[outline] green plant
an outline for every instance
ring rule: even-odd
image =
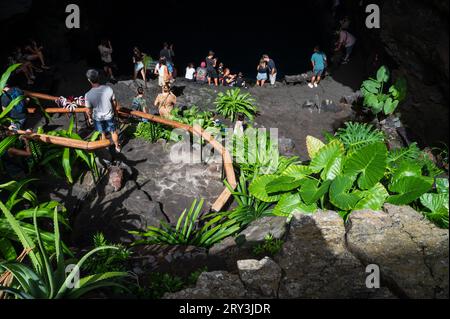
[[[255,100],[251,97],[249,93],[242,94],[240,89],[238,88],[236,89],[228,90],[225,94],[221,92],[218,96],[215,102],[216,108],[217,113],[218,113],[234,122],[237,118],[239,114],[246,116],[252,122],[257,112],[257,108],[255,105]]]
[[[431,190],[435,176],[430,163],[420,158],[416,160],[408,160],[409,155],[414,153],[414,149],[400,151],[390,154],[383,142],[375,141],[352,151],[347,150],[342,142],[336,139],[326,144],[312,137],[307,137],[308,152],[312,162],[307,165],[291,165],[283,173],[260,176],[255,179],[249,187],[251,195],[264,202],[275,204],[274,215],[289,216],[295,211],[309,214],[315,212],[319,208],[336,210],[346,217],[353,211],[366,209],[380,210],[385,203],[390,203],[398,205],[406,205],[416,203],[421,196]]]
[[[373,126],[368,124],[362,123],[357,123],[347,122],[345,124],[345,128],[341,128],[335,133],[335,138],[341,141],[344,145],[346,149],[351,152],[359,149],[369,144],[385,141],[385,137],[384,133],[379,130],[373,128]]]
[[[222,213],[223,216],[235,221],[242,227],[246,226],[254,221],[266,216],[272,216],[273,214],[272,210],[269,209],[271,205],[270,203],[265,203],[251,195],[248,188],[249,179],[243,174],[241,174],[236,190],[233,190],[226,180],[225,182],[238,206],[230,212]]]
[[[60,177],[64,175],[68,182],[72,184],[74,182],[73,169],[79,163],[84,164],[93,174],[94,178],[99,178],[99,173],[96,161],[96,157],[95,153],[77,149],[67,148],[55,145],[37,145],[37,143],[33,143],[31,147],[33,155],[30,167],[35,170],[42,167],[54,175]],[[83,140],[78,134],[74,132],[74,117],[71,117],[70,123],[67,130],[60,130],[48,132],[45,134],[52,136],[56,136],[79,140]],[[89,140],[92,142],[97,140],[100,134],[96,131]],[[43,134],[43,130],[39,128],[38,133]],[[58,170],[62,167],[63,174]]]
[[[3,110],[0,110],[0,125],[4,125],[13,121],[8,117],[9,113],[13,110],[13,108],[23,101],[25,98],[24,96],[20,96],[11,101],[7,107]],[[0,97],[4,94],[3,91],[6,85],[9,78],[13,72],[19,68],[21,64],[14,64],[9,67],[5,72],[0,79]]]
[[[102,233],[95,234],[93,239],[94,243],[94,248],[109,246],[116,247],[118,250],[104,250],[100,251],[90,259],[86,261],[83,268],[89,273],[102,273],[114,271],[114,272],[121,271],[123,272],[127,270],[126,263],[128,259],[131,255],[131,252],[127,248],[122,245],[118,244],[112,244],[107,241]]]
[[[53,210],[57,208],[59,223],[69,228],[67,217],[65,215],[65,208],[58,203],[54,201],[43,203],[39,203],[36,194],[28,189],[29,184],[36,180],[31,179],[28,179],[17,182],[13,181],[0,185],[0,193],[6,192],[10,195],[4,199],[3,204],[13,215],[24,232],[33,239],[36,239],[35,226],[30,222],[35,214],[41,220],[51,220],[53,217]],[[5,216],[0,215],[0,232],[3,236],[0,239],[0,259],[11,260],[15,260],[18,256],[15,243],[20,242],[20,239]],[[40,229],[41,237],[45,246],[49,251],[54,252],[56,248],[54,244],[55,236],[51,233]],[[61,242],[63,249],[66,253],[70,253],[69,249]]]
[[[134,134],[134,137],[145,140],[149,142],[154,143],[160,139],[166,137],[165,131],[162,125],[158,123],[148,122],[140,122],[138,125]]]
[[[436,191],[432,193],[428,193],[421,196],[420,199],[421,204],[425,207],[426,211],[423,212],[428,219],[436,224],[440,227],[445,228],[449,228],[449,180],[441,178],[436,180],[435,187]]]
[[[264,243],[256,245],[253,249],[253,254],[257,256],[267,255],[272,257],[279,253],[280,252],[282,248],[284,243],[283,241],[279,239],[275,239],[273,235],[272,234],[268,234],[264,239]]]
[[[200,213],[204,203],[204,199],[198,203],[196,199],[189,210],[182,213],[175,227],[161,221],[161,228],[153,227],[148,227],[148,231],[143,233],[137,232],[129,232],[132,234],[139,235],[147,239],[139,241],[135,244],[143,243],[156,244],[181,245],[190,245],[209,248],[216,243],[240,230],[240,227],[235,220],[224,220],[224,216],[212,214],[201,217]]]
[[[398,106],[406,97],[407,85],[405,79],[398,79],[386,92],[385,88],[389,81],[390,77],[390,72],[386,66],[383,66],[378,70],[376,79],[371,78],[363,82],[361,89],[364,99],[364,106],[370,108],[374,114],[378,114],[382,112],[385,115],[393,114]]]
[[[45,299],[80,298],[89,292],[100,288],[116,286],[127,289],[112,280],[126,278],[128,273],[116,272],[101,273],[81,278],[76,282],[79,271],[91,256],[100,251],[110,249],[118,249],[115,247],[110,247],[106,246],[97,248],[84,255],[69,272],[68,276],[65,275],[67,267],[64,257],[60,236],[57,208],[54,212],[54,245],[56,249],[53,261],[44,245],[40,231],[37,225],[37,213],[35,212],[33,218],[35,235],[37,243],[37,248],[34,242],[14,217],[5,205],[0,202],[0,208],[3,212],[11,226],[14,230],[29,258],[31,263],[31,267],[25,264],[17,262],[0,262],[0,272],[9,272],[13,277],[12,285],[8,287],[0,286],[0,290],[19,299]],[[52,265],[56,263],[56,268]]]

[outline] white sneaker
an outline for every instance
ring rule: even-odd
[[[314,87],[317,88],[318,86],[318,84],[316,83],[314,83]]]
[[[311,89],[314,88],[314,85],[311,83],[308,84],[308,85]]]

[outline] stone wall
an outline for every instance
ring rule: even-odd
[[[170,299],[271,298],[290,299],[366,298],[387,299],[407,298],[420,299],[448,299],[449,231],[438,228],[425,219],[421,214],[408,207],[398,207],[387,204],[382,212],[364,211],[354,212],[346,224],[336,212],[328,211],[321,211],[313,215],[295,214],[290,224],[283,227],[277,218],[256,223],[250,227],[251,231],[241,234],[248,240],[227,239],[221,244],[210,249],[209,255],[234,261],[236,266],[223,271],[215,271],[202,274],[195,287],[164,296]],[[247,246],[261,240],[269,233],[285,240],[282,251],[272,258],[266,257],[261,260],[252,258]],[[380,289],[367,289],[366,281],[369,274],[366,271],[368,265],[377,265],[380,270]]]

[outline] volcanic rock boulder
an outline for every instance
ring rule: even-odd
[[[347,242],[349,250],[365,264],[374,264],[380,267],[383,285],[387,286],[400,297],[411,298],[448,298],[448,289],[449,243],[448,230],[439,229],[424,218],[410,207],[398,207],[387,204],[384,212],[362,211],[353,213],[350,217],[347,229]]]
[[[282,273],[281,267],[271,259],[267,257],[260,261],[256,260],[242,260],[237,262],[239,271],[240,278],[250,293],[254,293],[258,297],[260,296],[270,298],[276,298],[278,295],[278,291]]]

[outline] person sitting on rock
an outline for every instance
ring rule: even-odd
[[[237,76],[235,86],[242,88],[247,88],[243,73],[241,72],[239,72]]]
[[[195,68],[193,63],[190,63],[186,69],[185,75],[185,79],[190,82],[193,82],[195,78],[196,72]]]
[[[226,86],[231,87],[235,85],[236,81],[237,74],[231,74],[231,72],[229,68],[225,68],[223,75],[223,86]]]
[[[172,93],[170,88],[169,85],[164,85],[163,88],[163,92],[157,96],[156,101],[155,99],[154,105],[159,109],[159,113],[161,117],[168,118],[170,118],[171,114],[172,111],[175,105],[177,100],[176,96]]]
[[[29,43],[24,46],[24,55],[26,59],[27,60],[31,62],[36,61],[40,62],[40,66],[39,67],[43,70],[47,70],[51,68],[46,65],[45,58],[43,52],[43,47],[38,45],[36,41],[34,40],[30,40]]]
[[[201,83],[206,83],[207,79],[207,73],[206,62],[201,62],[201,63],[200,67],[197,68],[196,73],[196,78],[195,76],[196,82]]]
[[[310,83],[307,85],[311,88],[317,88],[323,74],[327,65],[327,59],[326,55],[322,52],[321,51],[319,46],[314,47],[314,53],[312,56],[311,61],[313,68],[313,76]]]

